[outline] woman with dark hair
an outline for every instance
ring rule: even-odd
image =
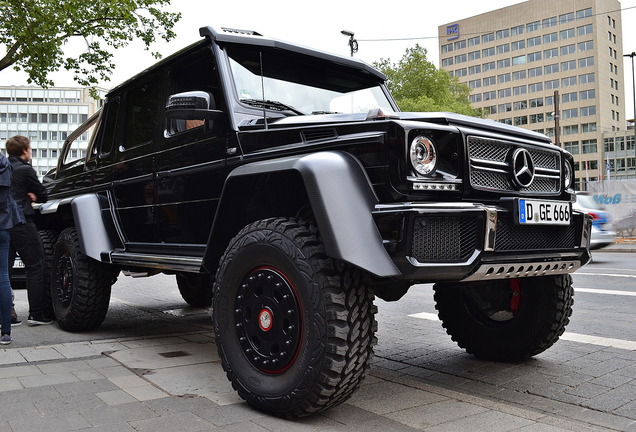
[[[5,345],[11,343],[12,339],[11,334],[11,327],[12,297],[8,271],[8,259],[10,243],[10,237],[9,230],[18,224],[26,222],[22,211],[10,194],[10,190],[12,179],[12,167],[7,158],[0,153],[0,323],[1,327],[0,332],[0,344]]]

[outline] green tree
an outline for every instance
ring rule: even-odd
[[[441,69],[436,68],[434,64],[427,59],[427,50],[418,44],[413,48],[408,48],[400,61],[396,64],[391,63],[390,59],[382,59],[378,62],[374,62],[374,66],[383,72],[387,77],[387,84],[402,111],[421,112],[433,112],[440,111],[451,112],[479,117],[484,117],[481,109],[472,108],[469,99],[471,91],[467,85],[459,82],[458,77],[451,77],[449,73]]]
[[[11,66],[16,70],[23,70],[29,75],[28,82],[47,87],[55,84],[48,77],[50,73],[64,68],[73,72],[75,81],[84,86],[94,86],[100,81],[108,81],[114,67],[111,51],[127,46],[135,37],[144,41],[146,51],[159,38],[169,41],[176,36],[172,29],[181,17],[180,13],[163,12],[160,8],[169,4],[171,0],[0,0],[0,57],[4,47],[4,57],[0,58],[0,71]],[[64,57],[63,48],[68,39],[83,38],[87,49],[77,57]],[[159,58],[161,54],[153,52],[154,58]]]

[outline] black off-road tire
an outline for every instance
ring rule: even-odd
[[[110,267],[84,255],[80,251],[79,240],[75,228],[67,228],[61,232],[56,243],[55,250],[53,255],[51,277],[51,293],[53,308],[56,320],[62,329],[69,331],[85,331],[94,329],[102,323],[108,310],[113,274]]]
[[[53,258],[55,247],[59,233],[58,231],[48,230],[40,230],[39,233],[40,239],[43,247],[44,253],[43,273],[44,293],[46,309],[45,312],[46,316],[50,317],[54,316],[51,293],[51,277]]]
[[[355,268],[329,258],[313,224],[302,220],[278,218],[259,221],[245,227],[230,243],[220,263],[214,288],[213,315],[217,346],[223,367],[234,388],[251,406],[273,415],[290,418],[316,413],[344,402],[361,384],[372,357],[376,328],[374,298],[368,275]]]
[[[509,319],[494,320],[484,315],[475,301],[468,293],[469,288],[473,297],[482,289],[499,289],[502,296],[506,296],[506,288],[511,297],[510,280],[492,281],[470,287],[465,283],[439,283],[434,285],[436,308],[443,326],[454,341],[469,353],[483,359],[495,361],[512,361],[533,356],[543,352],[555,343],[563,333],[572,313],[573,297],[572,279],[570,275],[546,276],[519,279],[520,299],[516,314]]]
[[[190,306],[198,308],[205,308],[210,307],[212,303],[213,283],[212,279],[209,275],[191,274],[183,274],[177,273],[176,279],[179,290],[182,297]]]

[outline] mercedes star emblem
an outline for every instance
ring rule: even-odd
[[[534,179],[535,171],[533,160],[529,151],[523,148],[519,148],[514,151],[512,158],[512,170],[513,178],[517,186],[521,188],[526,188],[530,186]]]

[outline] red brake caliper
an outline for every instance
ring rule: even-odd
[[[511,303],[511,311],[514,317],[517,315],[521,298],[520,280],[518,279],[510,279],[510,288],[512,292]]]

